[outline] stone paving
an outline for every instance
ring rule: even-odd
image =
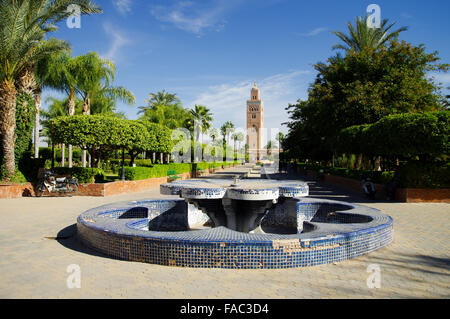
[[[357,202],[379,209],[394,218],[394,241],[390,246],[365,256],[339,263],[305,268],[281,270],[241,270],[177,268],[110,259],[84,247],[73,237],[77,215],[88,209],[108,203],[126,200],[161,197],[158,188],[142,193],[112,196],[105,198],[83,197],[61,198],[28,198],[0,200],[0,298],[284,298],[450,298],[450,204],[413,204],[386,202],[367,202],[364,198],[349,194],[335,187],[311,182],[311,196]],[[67,267],[72,264],[80,265],[81,273],[81,288],[68,289],[67,284]],[[375,264],[380,267],[381,288],[368,288],[367,281],[370,275],[368,267]],[[236,168],[222,172],[220,176],[232,175],[239,172]]]

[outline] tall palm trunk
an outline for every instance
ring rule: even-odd
[[[83,103],[83,109],[82,114],[85,115],[90,115],[90,100],[89,95],[86,91],[85,96]],[[82,167],[86,167],[86,150],[82,150]],[[91,166],[90,164],[89,166]],[[90,161],[91,163],[91,160]]]
[[[35,140],[34,147],[34,156],[35,158],[39,158],[39,138],[40,118],[41,98],[41,88],[37,88],[35,92],[34,98],[35,100],[35,108],[36,106],[35,113],[34,136],[34,142]]]
[[[16,134],[15,136],[16,120],[16,98],[17,92],[13,81],[4,80],[0,85],[0,132],[2,136],[2,147],[7,181],[15,172],[15,155],[14,151],[15,147],[15,142]]]
[[[71,89],[69,94],[68,105],[68,112],[69,116],[73,116],[75,113],[75,105],[76,95],[74,90],[72,89]],[[68,167],[71,168],[72,168],[73,164],[72,151],[72,145],[68,145]]]
[[[38,107],[40,108],[40,103],[37,107],[36,96],[35,92],[41,90],[36,87],[38,87],[35,76],[35,66],[30,66],[23,71],[19,77],[17,83],[18,92],[22,92],[29,96],[33,98],[35,106],[35,127],[34,131],[35,143],[35,158],[38,158],[38,156],[36,157],[36,145],[38,145],[39,136],[39,112]],[[27,100],[24,101],[24,107],[28,104]],[[36,125],[38,133],[36,137]],[[40,94],[39,97],[40,99]]]
[[[62,144],[61,147],[61,152],[62,156],[61,161],[61,167],[64,167],[65,165],[65,144]]]

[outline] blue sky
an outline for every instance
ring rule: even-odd
[[[265,126],[286,131],[286,127],[280,125],[289,119],[284,108],[290,103],[295,103],[298,98],[306,98],[309,84],[314,80],[315,74],[312,65],[333,55],[332,46],[340,41],[329,31],[346,31],[346,22],[365,14],[368,5],[374,3],[381,7],[381,17],[397,23],[395,27],[408,26],[409,30],[401,34],[400,39],[416,44],[424,43],[428,52],[438,51],[443,63],[450,63],[449,18],[450,2],[446,0],[415,1],[411,0],[382,1],[378,0],[367,1],[355,0],[335,1],[327,0],[315,1],[293,0],[203,0],[199,1],[157,0],[96,0],[103,9],[103,14],[81,17],[81,29],[69,29],[64,22],[53,36],[67,40],[72,44],[74,56],[94,51],[115,62],[117,70],[115,85],[123,85],[136,95],[136,106],[118,105],[118,110],[123,112],[131,119],[137,118],[138,106],[142,106],[149,93],[164,90],[177,94],[181,98],[184,107],[191,108],[196,104],[206,105],[212,110],[215,120],[213,124],[217,128],[229,119],[238,127],[245,127],[246,105],[254,80],[259,85],[265,105]],[[446,86],[450,86],[450,74],[439,74],[436,78]],[[46,91],[44,95],[61,96],[56,92]]]

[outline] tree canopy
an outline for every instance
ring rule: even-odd
[[[318,72],[316,79],[309,90],[308,99],[286,107],[290,116],[290,120],[287,124],[290,130],[289,134],[284,143],[285,147],[294,154],[316,158],[330,158],[335,149],[336,136],[344,128],[355,125],[372,124],[391,114],[424,112],[442,109],[442,96],[437,86],[426,76],[429,71],[448,71],[448,64],[440,64],[437,52],[427,54],[423,45],[416,46],[394,40],[387,47],[371,48],[365,48],[360,51],[352,49],[348,51],[344,57],[339,54],[331,58],[325,63],[319,63],[314,67]]]

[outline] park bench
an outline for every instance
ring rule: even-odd
[[[182,177],[178,176],[175,170],[169,170],[168,173],[168,180],[169,182],[174,181],[181,178]]]

